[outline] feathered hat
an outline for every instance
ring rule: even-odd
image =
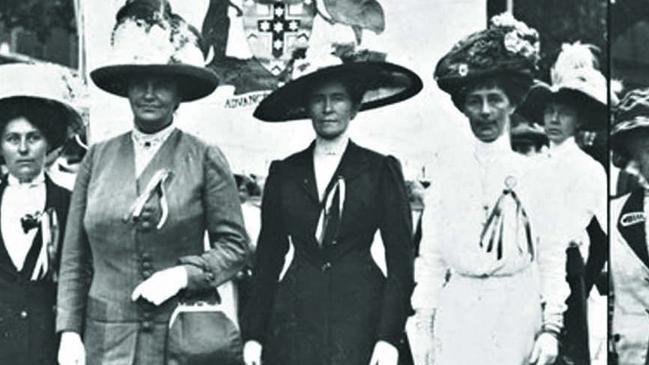
[[[551,85],[538,81],[531,89],[525,101],[518,110],[522,115],[539,124],[543,124],[543,113],[546,106],[549,102],[561,102],[577,108],[581,121],[580,129],[593,130],[605,128],[608,120],[607,104],[607,81],[603,74],[597,69],[598,65],[597,59],[593,53],[593,46],[577,42],[573,44],[564,44],[551,71]]]
[[[111,39],[112,52],[110,65],[103,66],[91,72],[90,76],[99,88],[116,95],[126,97],[128,92],[128,84],[133,77],[144,75],[159,75],[172,77],[178,81],[181,99],[185,101],[191,101],[210,95],[218,85],[217,75],[205,67],[205,59],[201,47],[200,33],[176,14],[174,14],[166,0],[128,0],[124,6],[118,11]]]
[[[504,77],[521,85],[525,92],[531,85],[539,58],[540,46],[538,32],[524,23],[515,19],[510,13],[504,13],[492,18],[487,29],[472,34],[456,43],[448,53],[438,62],[434,73],[434,77],[440,88],[452,96],[459,92],[468,84],[477,80],[492,77]],[[454,98],[457,108],[462,108]]]
[[[83,121],[80,113],[75,105],[75,100],[83,90],[81,90],[82,84],[67,69],[51,64],[29,64],[17,63],[0,66],[0,119],[2,128],[8,121],[7,116],[23,114],[28,120],[30,115],[39,116],[29,122],[37,126],[46,137],[50,151],[59,147],[65,142],[69,131],[78,131],[83,129]]]

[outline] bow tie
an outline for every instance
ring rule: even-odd
[[[27,214],[20,219],[21,225],[23,230],[25,234],[29,232],[30,230],[38,227],[40,223],[41,213],[36,213],[34,214]]]

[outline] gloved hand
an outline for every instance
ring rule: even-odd
[[[412,354],[415,359],[415,364],[432,364],[434,357],[434,331],[435,309],[425,309],[417,309],[415,315],[411,318],[414,326],[414,334],[418,339],[417,344],[412,346]]]
[[[262,346],[259,342],[252,340],[246,342],[244,346],[243,353],[244,361],[245,365],[261,365]]]
[[[375,346],[373,352],[369,365],[398,365],[398,355],[399,357],[398,349],[391,344],[385,341],[378,341]]]
[[[186,269],[182,266],[176,266],[171,268],[159,271],[155,273],[150,277],[138,285],[133,291],[131,297],[132,301],[136,301],[140,297],[157,306],[164,302],[178,293],[182,289],[186,287],[188,282],[188,274]]]
[[[558,346],[559,346],[557,338],[552,334],[545,332],[540,334],[538,338],[536,339],[530,360],[530,364],[543,365],[553,365],[558,355]]]
[[[58,354],[58,363],[61,365],[85,365],[85,348],[80,336],[78,333],[70,331],[64,331],[61,335]]]

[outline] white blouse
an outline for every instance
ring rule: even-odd
[[[27,183],[20,183],[13,175],[8,175],[8,184],[4,191],[0,211],[0,227],[3,240],[8,253],[14,265],[19,271],[23,268],[26,257],[31,247],[38,230],[33,228],[26,233],[22,229],[21,218],[28,214],[42,213],[45,207],[46,199],[46,193],[45,178],[43,173],[42,173],[31,182]]]
[[[317,137],[316,139],[313,158],[314,171],[319,198],[322,202],[327,187],[333,176],[340,162],[349,142],[349,137],[344,133],[338,137],[332,140],[327,140]]]
[[[546,153],[539,156],[541,163],[545,165],[543,169],[552,175],[551,183],[558,186],[564,195],[565,205],[560,213],[561,219],[573,221],[581,230],[576,231],[576,236],[569,239],[580,244],[580,250],[583,257],[587,259],[589,239],[585,229],[594,216],[597,219],[602,229],[606,232],[608,219],[607,214],[607,178],[603,167],[579,147],[573,138],[569,138],[559,145],[551,144],[550,149]]]
[[[171,124],[169,126],[153,134],[146,134],[134,128],[131,135],[134,147],[135,167],[136,172],[135,176],[139,176],[146,167],[169,136],[175,129],[175,125]]]
[[[546,182],[533,161],[512,151],[509,138],[506,134],[492,143],[483,143],[477,140],[473,151],[454,153],[449,164],[440,163],[426,197],[422,225],[422,239],[419,256],[415,263],[415,277],[417,284],[412,300],[413,307],[419,310],[436,308],[440,290],[444,285],[447,272],[476,277],[513,275],[531,266],[538,267],[540,292],[545,303],[544,314],[545,321],[561,321],[569,288],[565,279],[566,239],[570,226],[554,219],[556,213],[562,206],[561,196],[552,184]],[[532,263],[528,252],[519,249],[521,245],[520,226],[511,220],[504,223],[503,258],[499,261],[479,247],[481,233],[488,216],[506,186],[509,181],[529,216],[535,248],[535,257]],[[515,213],[515,204],[509,198],[504,206],[505,216]]]

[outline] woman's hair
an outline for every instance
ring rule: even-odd
[[[0,103],[0,132],[4,133],[6,126],[8,122],[18,118],[24,118],[42,133],[50,146],[56,144],[65,139],[67,121],[65,120],[67,113],[64,112],[63,107],[57,103],[48,101],[47,100],[28,97],[17,97],[10,100],[6,100]]]
[[[354,77],[350,75],[350,77],[334,79],[327,79],[321,78],[314,81],[308,92],[303,95],[304,99],[304,103],[303,105],[307,106],[309,99],[311,93],[317,88],[330,81],[337,82],[343,85],[343,86],[350,96],[352,102],[355,107],[359,107],[363,99],[366,90],[362,83]]]
[[[457,89],[457,91],[451,94],[452,100],[456,107],[460,110],[464,110],[464,105],[467,95],[472,91],[481,88],[500,88],[507,96],[512,105],[517,106],[521,104],[528,92],[530,87],[529,79],[512,75],[497,75],[495,76],[481,78],[467,82],[467,83]]]

